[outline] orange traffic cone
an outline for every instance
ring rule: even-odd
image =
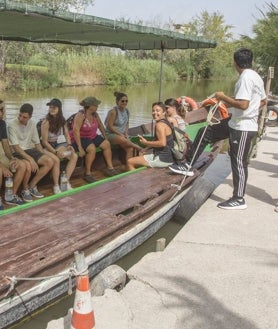
[[[88,271],[82,272],[82,275],[78,275],[76,278],[76,292],[71,322],[71,329],[92,329],[95,327],[95,323],[93,307],[91,297],[89,278]]]

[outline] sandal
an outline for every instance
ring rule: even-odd
[[[90,175],[85,175],[84,178],[85,181],[86,179],[87,183],[94,183],[95,181],[95,179]]]

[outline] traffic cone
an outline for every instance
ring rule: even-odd
[[[77,275],[76,280],[76,292],[71,322],[71,329],[91,329],[95,328],[95,323],[93,307],[91,297],[89,278],[87,268],[85,272],[83,270],[82,275]]]

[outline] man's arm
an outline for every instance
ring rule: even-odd
[[[220,101],[224,102],[227,107],[233,107],[243,111],[247,109],[249,107],[249,103],[250,103],[248,100],[236,99],[228,96],[223,93],[225,92],[216,92],[215,94],[215,98],[219,101]]]

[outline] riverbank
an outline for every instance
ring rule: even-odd
[[[239,211],[222,210],[216,207],[217,203],[231,196],[232,190],[232,179],[231,175],[219,186],[208,200],[196,213],[171,242],[163,252],[151,253],[147,255],[127,272],[130,281],[122,291],[106,290],[104,297],[93,297],[95,314],[96,328],[107,329],[129,329],[133,328],[164,329],[182,329],[187,328],[210,329],[277,329],[278,321],[277,309],[278,305],[278,297],[275,288],[278,284],[278,264],[277,260],[278,246],[278,214],[273,209],[278,200],[277,179],[278,171],[277,158],[278,127],[267,127],[267,133],[259,144],[257,157],[251,161],[246,195],[247,209]],[[67,320],[51,321],[47,328],[58,328],[58,323],[67,325]]]

